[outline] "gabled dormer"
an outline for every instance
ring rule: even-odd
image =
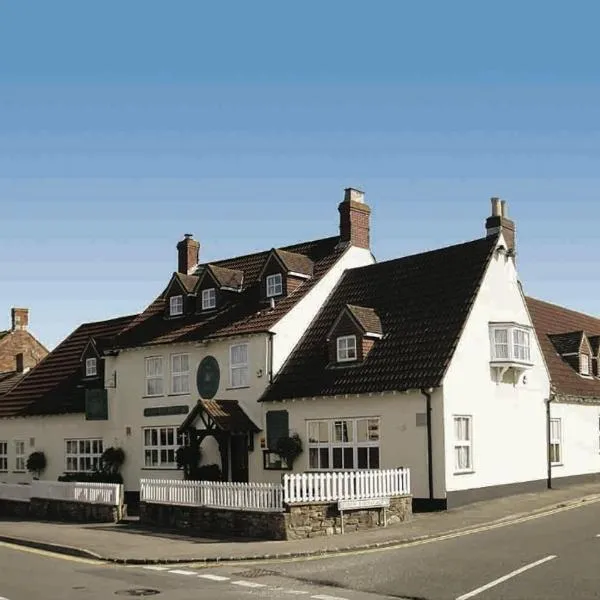
[[[81,376],[84,381],[90,383],[99,381],[104,382],[104,364],[101,355],[101,353],[94,338],[90,338],[81,355]]]
[[[553,334],[549,336],[557,352],[563,360],[567,363],[578,373],[583,377],[592,377],[597,373],[598,345],[598,336],[593,336],[589,339],[584,331],[577,331],[569,332],[558,334]],[[590,339],[594,340],[595,351]]]
[[[364,361],[378,340],[383,337],[382,325],[379,317],[374,309],[348,304],[340,312],[327,334],[327,341],[329,361],[330,365],[340,365],[356,363]]]
[[[198,282],[198,277],[175,272],[173,275],[163,295],[165,301],[164,318],[180,318],[194,311],[194,290]]]
[[[199,276],[195,290],[195,294],[197,299],[196,312],[206,312],[216,310],[222,306],[227,300],[228,294],[237,294],[241,292],[243,288],[244,275],[243,271],[226,268],[217,265],[207,264]]]
[[[272,249],[268,255],[262,270],[259,276],[261,288],[261,296],[263,300],[277,299],[288,296],[307,280],[313,276],[314,264],[312,260],[305,255],[278,249]]]

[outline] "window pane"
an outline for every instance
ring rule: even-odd
[[[327,421],[320,421],[319,424],[319,442],[324,443],[330,442],[329,441],[329,425]]]
[[[369,450],[369,468],[372,469],[378,469],[380,464],[379,461],[379,448],[377,447],[370,447]]]
[[[320,463],[320,468],[323,469],[328,469],[329,467],[329,452],[328,448],[321,448],[319,449]]]
[[[332,453],[333,468],[335,469],[339,469],[343,468],[342,455],[342,448],[340,447],[334,447]]]
[[[370,422],[365,419],[357,420],[357,442],[364,442],[368,440],[368,423]]]
[[[354,466],[354,456],[353,458],[354,450],[352,447],[347,447],[343,449],[343,467],[346,469],[352,469]]]
[[[318,469],[319,467],[319,449],[317,448],[309,448],[309,468],[312,469]]]
[[[357,450],[357,457],[358,463],[357,467],[360,469],[364,469],[369,468],[368,459],[368,448],[364,447],[359,447]]]

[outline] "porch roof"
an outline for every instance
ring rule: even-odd
[[[220,430],[232,433],[238,433],[257,432],[261,430],[250,418],[239,404],[237,400],[209,400],[199,399],[197,403],[187,416],[183,423],[179,428],[180,432],[190,429],[198,418],[205,414],[209,420],[204,424],[208,427],[209,422],[213,424]]]

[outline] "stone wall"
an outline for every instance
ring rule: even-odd
[[[0,517],[13,517],[64,522],[71,522],[92,523],[96,522],[107,523],[116,523],[123,517],[123,508],[115,506],[47,499],[33,498],[28,502],[5,500],[0,500]]]
[[[338,534],[342,534],[342,518],[335,503],[313,503],[288,506],[285,512],[259,512],[198,507],[190,507],[140,502],[140,524],[151,527],[165,528],[185,531],[185,534],[202,537],[239,537],[278,540],[290,540]],[[343,516],[343,529],[345,533],[384,526],[384,511],[380,508],[346,511]],[[385,522],[388,526],[400,523],[410,519],[412,512],[411,496],[391,497],[389,508],[385,509]]]

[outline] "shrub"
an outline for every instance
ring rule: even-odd
[[[202,481],[222,481],[222,475],[220,467],[216,464],[210,464],[208,465],[203,465],[197,468],[194,474],[194,479]]]
[[[38,479],[45,470],[47,466],[47,460],[44,452],[40,451],[36,451],[30,454],[26,462],[26,467],[29,472],[34,474]]]
[[[104,451],[100,459],[100,470],[105,473],[110,474],[118,474],[125,460],[125,454],[122,448],[109,447]]]
[[[295,433],[290,436],[279,438],[276,444],[275,452],[284,459],[289,467],[292,468],[294,460],[303,452],[302,442],[298,434]]]
[[[110,483],[123,484],[123,476],[119,473],[109,473],[101,471],[95,471],[93,472],[86,472],[64,473],[58,477],[58,481],[63,482],[78,482],[85,483],[89,482],[94,483]]]

